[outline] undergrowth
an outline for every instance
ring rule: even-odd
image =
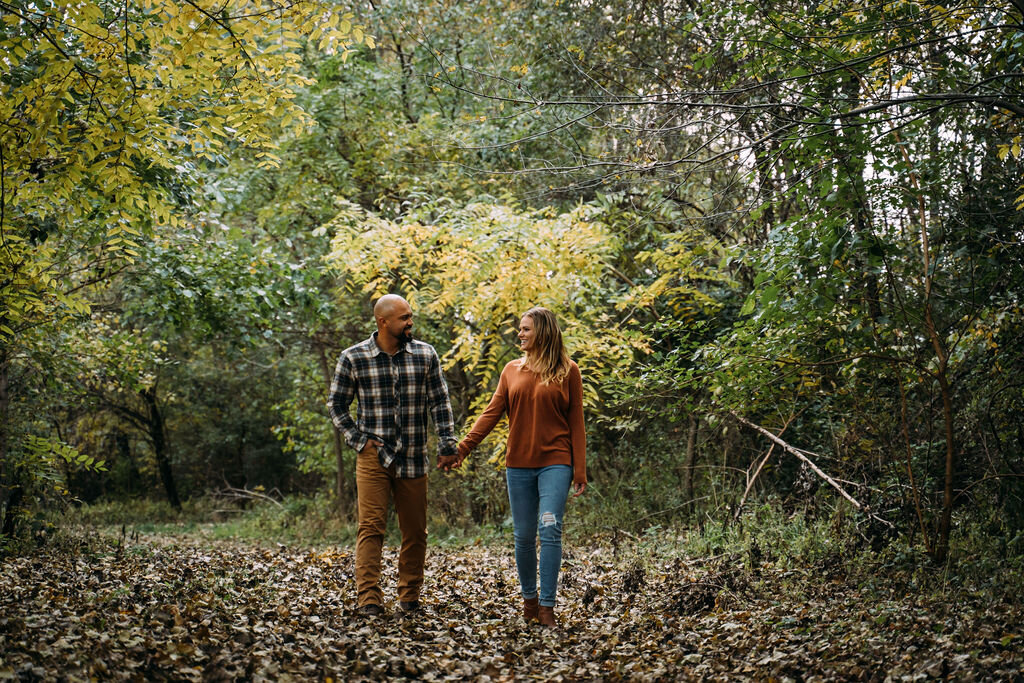
[[[209,498],[197,498],[183,502],[181,510],[175,510],[166,503],[141,500],[104,502],[74,507],[50,516],[52,527],[87,532],[103,530],[108,534],[196,534],[215,539],[244,539],[308,545],[354,545],[357,531],[355,501],[340,506],[327,496],[292,496],[280,501],[252,500],[233,505]],[[499,540],[504,530],[502,526],[452,524],[441,515],[434,513],[429,522],[430,542],[451,545],[490,543]],[[394,545],[401,541],[393,508],[389,513],[387,542]]]
[[[848,508],[791,509],[776,499],[752,505],[736,520],[731,515],[703,513],[686,518],[650,517],[643,528],[624,528],[613,513],[602,519],[595,508],[595,500],[576,499],[566,509],[565,544],[568,555],[598,549],[624,567],[643,567],[678,558],[699,562],[724,562],[756,579],[764,571],[790,578],[794,592],[825,581],[859,585],[871,594],[948,591],[1008,598],[1024,593],[1024,553],[1019,542],[991,532],[992,526],[974,518],[959,519],[947,564],[933,564],[920,544],[913,544],[905,536],[893,535],[880,544],[870,533],[870,524]],[[204,498],[185,501],[180,512],[163,503],[140,500],[102,503],[72,508],[53,517],[48,542],[73,550],[86,547],[99,534],[116,537],[134,534],[193,535],[216,539],[242,539],[304,545],[354,546],[356,534],[354,503],[339,508],[329,497],[289,497],[278,503],[250,500],[243,506],[225,506],[223,502]],[[429,522],[430,544],[445,547],[487,544],[513,544],[510,523],[476,525],[462,517],[452,520],[432,506]],[[392,511],[386,543],[396,545],[401,541]]]

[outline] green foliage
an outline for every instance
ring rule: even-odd
[[[636,354],[647,350],[647,340],[634,326],[613,324],[606,297],[609,270],[606,262],[615,255],[616,243],[600,223],[600,210],[584,205],[564,214],[548,208],[518,212],[514,207],[490,204],[472,204],[463,209],[447,209],[442,203],[433,216],[426,209],[399,222],[390,222],[352,207],[342,211],[330,224],[335,236],[327,262],[344,275],[349,290],[377,296],[390,291],[403,292],[419,315],[433,322],[427,338],[440,349],[445,368],[483,388],[494,386],[503,366],[518,355],[512,340],[520,315],[533,305],[544,305],[557,312],[570,352],[583,369],[586,392],[583,404],[599,415],[600,407],[594,389],[609,375],[626,371]],[[490,398],[485,389],[472,392],[474,410]]]
[[[321,40],[343,50],[356,35],[350,19],[313,2],[294,3],[283,9],[259,1],[177,3],[164,0],[138,2],[6,3],[0,42],[12,71],[2,81],[0,119],[21,122],[0,132],[3,161],[3,269],[16,277],[4,281],[2,290],[3,334],[8,337],[67,308],[80,314],[88,311],[82,297],[68,298],[75,290],[66,257],[101,271],[111,260],[136,258],[142,235],[162,226],[183,227],[177,206],[197,180],[197,163],[222,161],[232,148],[254,148],[258,165],[273,165],[276,125],[306,127],[311,119],[293,103],[293,89],[310,81],[299,74],[299,35]]]
[[[91,456],[80,452],[75,448],[56,439],[32,435],[28,435],[22,441],[23,447],[9,454],[8,466],[22,482],[22,486],[29,487],[29,500],[52,501],[65,500],[70,494],[67,480],[73,471],[92,472],[105,472],[107,468],[103,460],[98,460]]]
[[[337,352],[370,333],[369,300],[388,290],[406,294],[417,314],[417,334],[441,351],[459,423],[471,423],[515,349],[512,331],[521,311],[538,303],[558,312],[585,381],[593,487],[575,508],[588,527],[642,534],[648,527],[701,524],[716,546],[747,542],[824,564],[858,542],[846,524],[826,543],[832,493],[799,461],[732,421],[732,413],[780,434],[896,527],[909,562],[957,549],[956,521],[970,534],[990,516],[1010,546],[1024,524],[1020,430],[1024,273],[1020,252],[1022,32],[1003,7],[911,3],[779,4],[560,2],[543,9],[496,0],[469,5],[404,1],[367,7],[358,19],[317,2],[149,2],[6,3],[0,42],[9,71],[1,76],[0,139],[3,167],[0,264],[0,407],[0,501],[11,493],[13,458],[29,458],[26,437],[45,435],[107,465],[111,473],[61,471],[63,485],[86,496],[133,494],[157,482],[161,441],[169,469],[191,496],[228,482],[314,493],[335,476],[342,496],[351,495],[352,452],[338,451],[323,406]],[[501,526],[506,515],[500,481],[501,433],[467,473],[437,479],[437,524]],[[277,533],[323,520],[267,509],[262,524]],[[743,535],[724,521],[746,495]],[[783,525],[759,503],[801,512]],[[29,468],[45,479],[42,455]],[[58,471],[68,461],[51,449]]]
[[[374,43],[348,16],[318,2],[296,2],[285,7],[258,1],[180,3],[161,0],[122,3],[99,0],[95,2],[5,3],[0,35],[0,52],[7,67],[0,81],[0,119],[14,123],[0,129],[0,273],[0,383],[0,495],[4,508],[45,472],[18,469],[12,455],[34,419],[19,424],[13,419],[33,412],[24,402],[40,396],[39,384],[74,375],[61,357],[49,355],[81,321],[88,327],[91,308],[103,295],[94,290],[130,267],[154,233],[174,234],[186,227],[184,208],[193,204],[204,164],[219,163],[239,150],[251,149],[257,165],[273,166],[279,129],[304,130],[312,121],[293,101],[295,89],[311,81],[300,73],[302,40],[316,41],[321,49],[346,55],[351,42]],[[152,391],[153,363],[133,340],[130,325],[114,322],[125,333],[123,347],[114,339],[88,338],[92,348],[75,348],[75,357],[92,356],[85,369],[109,391]],[[44,374],[43,382],[9,383],[25,373],[25,364]],[[106,311],[97,325],[111,325]],[[11,531],[5,516],[3,533]]]
[[[29,436],[25,440],[26,452],[30,459],[38,461],[42,466],[54,471],[56,463],[62,460],[65,464],[85,469],[83,470],[98,472],[107,471],[103,460],[97,460],[91,456],[78,452],[78,450],[67,444],[40,437]]]

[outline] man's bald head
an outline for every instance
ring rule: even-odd
[[[394,311],[396,307],[404,306],[409,307],[408,303],[403,297],[393,294],[387,294],[380,297],[374,305],[373,309],[374,319],[388,318]]]
[[[376,321],[378,332],[377,338],[379,346],[389,353],[393,353],[401,346],[412,340],[413,319],[410,305],[403,297],[393,294],[387,294],[379,298],[374,306],[374,317]]]

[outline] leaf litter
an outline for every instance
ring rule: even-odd
[[[3,561],[0,571],[0,680],[72,680],[294,681],[308,680],[738,680],[779,681],[877,680],[912,681],[951,677],[961,681],[1024,679],[1020,599],[961,591],[937,597],[899,588],[866,589],[827,573],[748,569],[739,557],[618,560],[607,548],[567,549],[560,588],[557,632],[546,631],[522,621],[512,549],[504,546],[430,549],[421,611],[408,616],[389,603],[387,617],[357,615],[351,548],[313,549],[188,537],[146,536],[104,554],[75,554],[49,549]],[[382,584],[387,599],[395,599],[396,550],[385,549]]]

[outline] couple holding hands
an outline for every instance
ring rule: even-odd
[[[383,614],[383,597],[379,584],[382,548],[389,500],[393,500],[401,533],[398,590],[400,609],[411,613],[419,609],[427,541],[426,516],[428,455],[427,450],[428,412],[432,415],[439,437],[438,467],[446,472],[458,467],[507,412],[509,432],[506,453],[506,479],[514,529],[516,566],[523,598],[523,617],[547,627],[556,626],[554,610],[561,559],[562,521],[570,486],[578,496],[586,488],[585,433],[582,404],[582,382],[578,366],[568,357],[554,313],[544,308],[532,308],[521,317],[518,336],[524,356],[505,365],[492,399],[467,436],[457,443],[448,392],[436,351],[428,344],[412,339],[413,315],[408,301],[390,293],[376,301],[373,311],[378,330],[368,339],[345,350],[339,358],[327,406],[333,421],[357,453],[358,532],[356,546],[356,580],[360,613],[373,616]],[[348,409],[354,397],[359,399],[355,421]],[[539,587],[536,542],[540,535]]]

